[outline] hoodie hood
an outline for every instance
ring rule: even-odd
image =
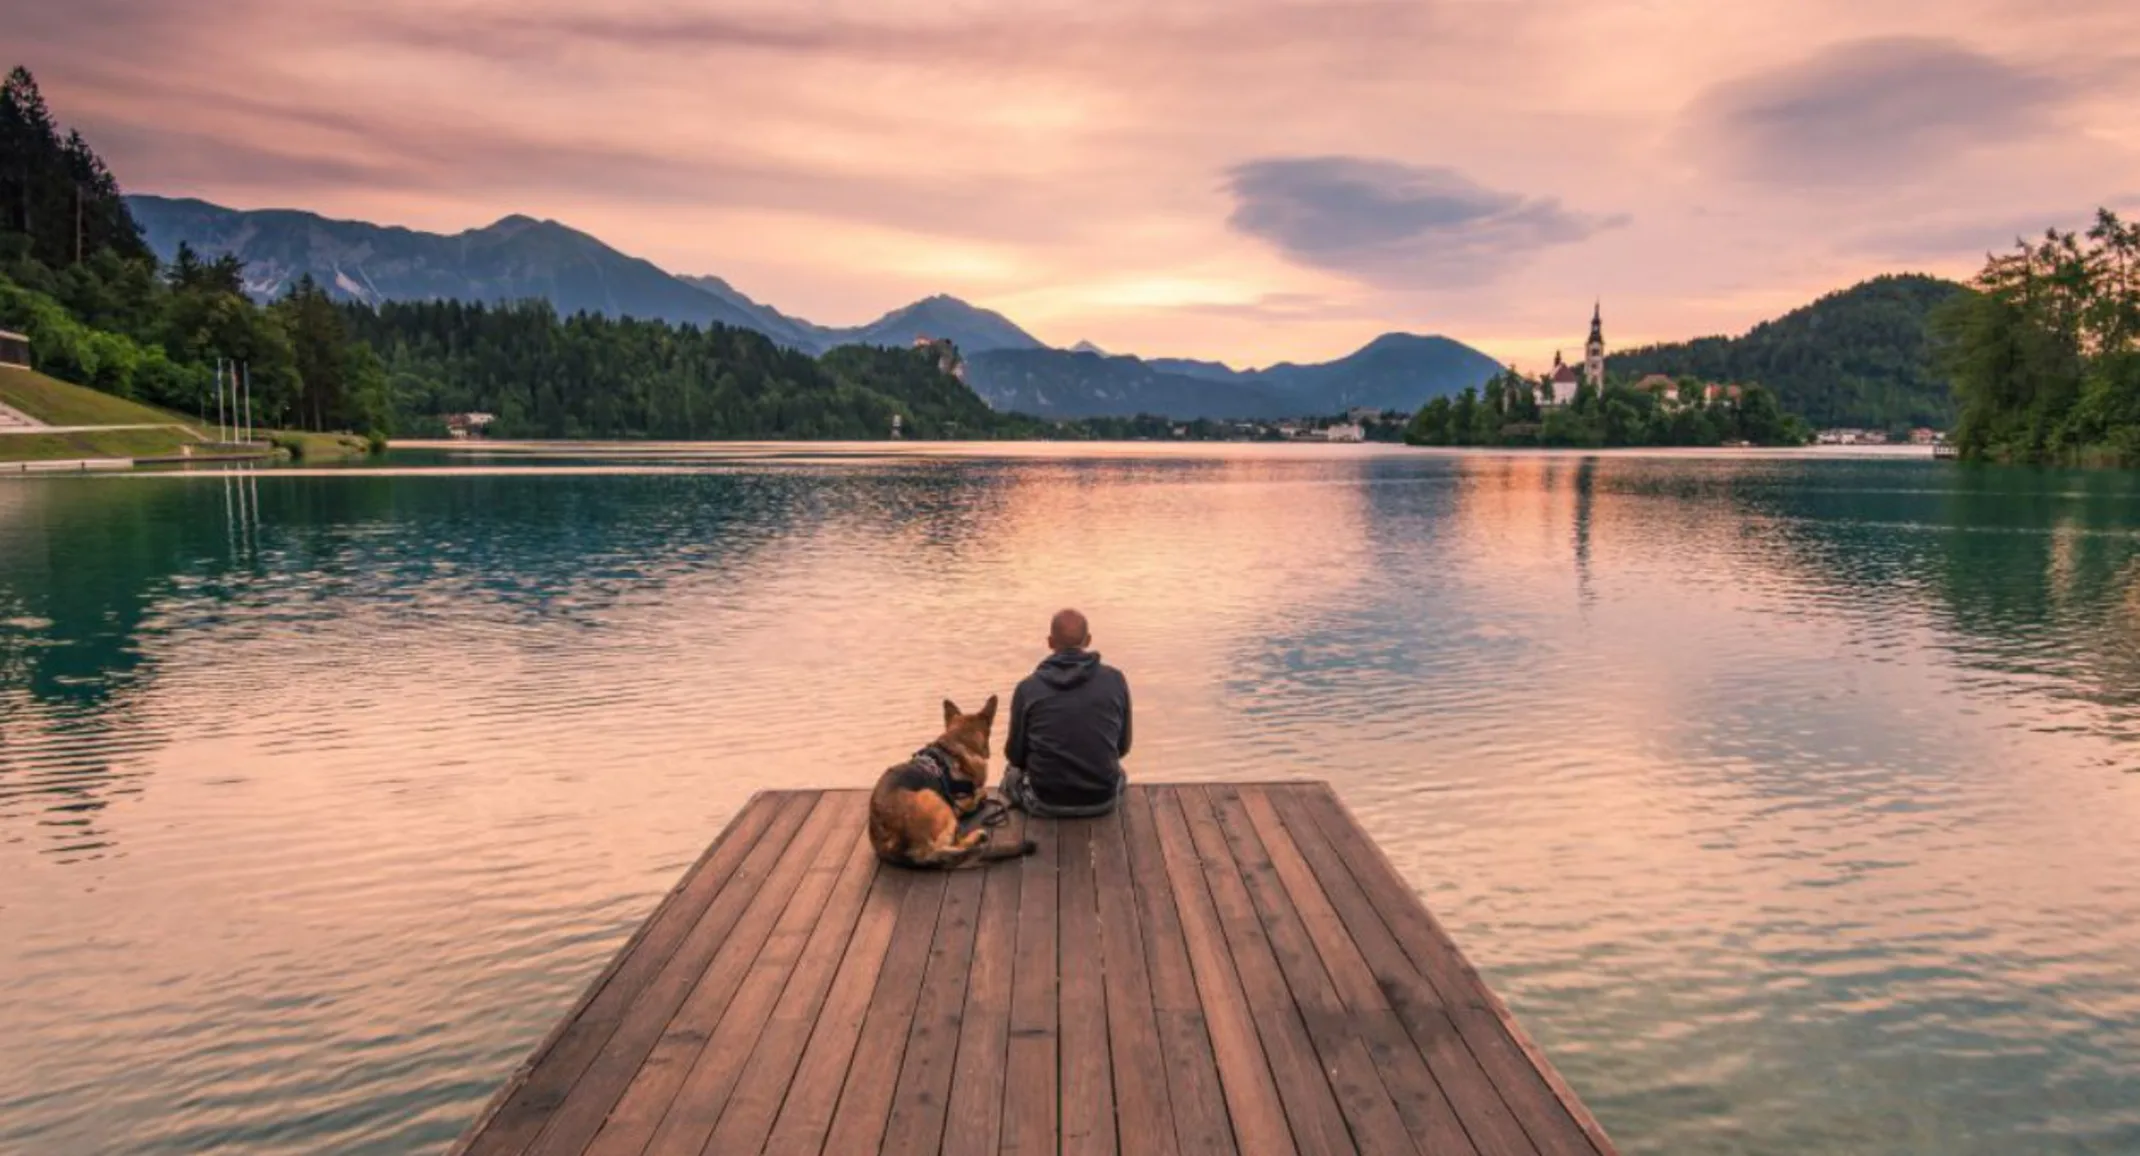
[[[1089,681],[1100,665],[1100,656],[1096,651],[1058,651],[1043,661],[1036,670],[1036,676],[1044,682],[1058,689],[1070,689]]]

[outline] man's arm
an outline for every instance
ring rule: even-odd
[[[1026,738],[1023,725],[1027,694],[1026,685],[1022,680],[1015,689],[1011,702],[1008,738],[1004,748],[1007,765],[1020,767],[1024,766],[1026,754]]]
[[[1129,756],[1132,739],[1132,714],[1129,687],[1125,676],[1121,680],[1122,706],[1122,727],[1118,750],[1118,757]]]

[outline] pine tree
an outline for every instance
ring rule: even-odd
[[[77,131],[62,138],[33,76],[24,68],[17,66],[0,86],[0,232],[24,237],[28,255],[55,270],[80,264],[108,250],[131,262],[151,259],[112,174]]]
[[[0,178],[6,182],[0,193],[7,214],[0,226],[31,239],[31,254],[42,259],[49,256],[37,242],[40,227],[44,225],[47,191],[53,183],[52,161],[60,154],[56,130],[38,86],[26,68],[17,66],[0,87]]]

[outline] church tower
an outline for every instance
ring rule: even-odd
[[[1604,358],[1605,348],[1601,327],[1601,303],[1594,303],[1593,317],[1585,349],[1584,376],[1594,390],[1602,393],[1604,382]]]

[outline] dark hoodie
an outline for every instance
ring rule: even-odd
[[[1131,705],[1127,681],[1120,671],[1102,663],[1097,652],[1072,650],[1053,653],[1016,688],[1011,705],[1009,738],[1005,750],[1008,764],[1022,768],[1036,797],[1045,804],[1072,807],[1109,803],[1114,799],[1124,775],[1119,761],[1131,748]]]

